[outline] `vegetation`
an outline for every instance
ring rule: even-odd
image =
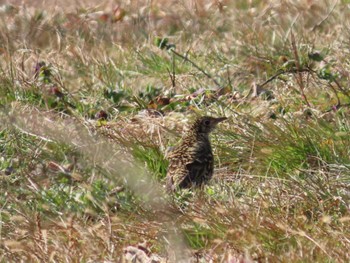
[[[35,1],[27,1],[26,5],[8,4],[0,6],[0,262],[149,262],[270,262],[350,262],[350,95],[349,30],[350,16],[349,1],[224,1],[204,0],[182,1],[119,1],[115,2],[90,0],[86,3],[70,2],[57,6],[57,1],[46,1],[44,6]],[[174,145],[196,115],[226,116],[229,120],[222,122],[211,138],[215,157],[215,175],[211,183],[203,189],[184,190],[169,197],[164,190],[168,148]]]

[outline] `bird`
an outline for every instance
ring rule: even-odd
[[[172,150],[167,156],[169,163],[166,178],[166,188],[167,192],[173,192],[179,189],[185,188],[200,187],[207,183],[213,177],[214,164],[214,160],[209,135],[219,123],[227,119],[226,117],[215,118],[208,116],[204,116],[196,119],[188,131],[183,137],[181,143]]]

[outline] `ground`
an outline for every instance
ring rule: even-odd
[[[221,1],[215,0],[167,1],[59,1],[8,1],[0,6],[0,254],[1,262],[159,262],[344,262],[350,261],[350,129],[349,44],[350,2],[346,0],[334,1]],[[169,196],[164,189],[167,164],[166,156],[195,118],[200,115],[225,116],[228,120],[221,123],[211,137],[215,158],[215,172],[213,180],[205,188],[179,191]]]

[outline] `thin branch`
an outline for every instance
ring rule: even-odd
[[[311,31],[313,31],[317,28],[321,26],[326,20],[328,20],[329,17],[333,12],[335,8],[339,1],[337,0],[336,0],[333,5],[331,9],[324,18],[313,27]]]
[[[172,65],[172,74],[173,72],[172,77],[173,75],[172,79],[172,83],[174,88],[175,88],[176,82],[175,83],[176,78],[175,67],[175,57],[173,52],[172,60],[173,64]]]
[[[314,74],[316,72],[310,68],[301,68],[303,69],[299,69],[281,70],[261,84],[257,84],[257,85],[260,89],[275,79],[279,76],[285,74],[306,72]],[[328,82],[329,87],[331,88],[335,95],[337,100],[337,104],[333,106],[324,112],[329,112],[340,109],[340,108],[345,107],[349,107],[350,103],[342,104],[341,105],[340,99],[335,88],[331,83],[332,82]],[[350,97],[348,92],[341,87],[340,83],[336,80],[334,80],[334,81],[337,86],[337,88],[349,97]]]
[[[347,104],[339,104],[331,107],[327,110],[325,111],[326,113],[329,112],[338,110],[343,107],[349,107],[350,105],[350,103],[345,103]]]
[[[191,64],[197,69],[214,82],[219,89],[220,87],[220,85],[216,79],[214,78],[208,73],[203,69],[196,64],[195,62],[191,61],[188,57],[184,56],[177,52],[173,49],[170,49],[172,53],[183,59]]]
[[[298,76],[297,80],[300,88],[301,93],[308,107],[310,107],[310,105],[304,92],[304,85],[301,72],[300,71],[301,68],[299,59],[298,52],[295,41],[295,39],[292,29],[291,31],[291,41],[292,47],[294,54],[295,59],[296,67],[298,71]]]
[[[338,81],[334,78],[334,80],[333,80],[337,86],[339,90],[341,90],[349,99],[350,97],[350,96],[349,92],[342,88],[342,87]]]
[[[277,78],[279,76],[285,74],[293,73],[310,72],[314,73],[313,72],[310,68],[305,68],[301,69],[295,69],[285,70],[281,70],[261,84],[257,84],[259,85],[257,86],[261,88],[266,85],[270,82]]]
[[[337,99],[337,103],[336,108],[338,108],[341,104],[340,99],[335,88],[334,88],[330,82],[328,82],[329,87],[333,90],[334,94],[335,95]]]
[[[172,87],[175,88],[175,83],[176,85],[175,80],[175,75],[173,71],[173,73],[171,72],[170,71],[168,67],[167,69],[172,85]]]

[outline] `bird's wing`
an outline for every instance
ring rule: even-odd
[[[169,191],[174,191],[180,184],[184,187],[187,187],[187,182],[190,184],[189,178],[190,172],[187,165],[190,165],[195,161],[197,149],[195,144],[190,143],[188,144],[180,145],[167,154],[167,158],[170,162],[168,167],[167,180],[166,186]]]
[[[167,174],[167,178],[166,187],[168,191],[175,191],[178,186],[179,186],[181,182],[183,182],[186,177],[188,177],[188,171],[185,166],[180,166],[182,167],[174,167],[174,169],[169,169]]]

